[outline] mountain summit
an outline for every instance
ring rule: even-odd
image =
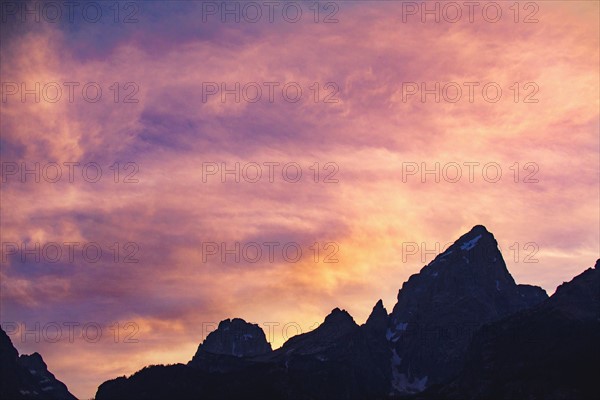
[[[202,344],[198,347],[198,352],[205,352],[215,354],[228,355],[238,357],[249,357],[271,352],[271,346],[267,341],[264,332],[258,325],[248,323],[242,319],[238,318],[234,318],[233,320],[227,319],[219,323],[218,329],[210,333]]]
[[[258,325],[249,323],[239,318],[233,319],[227,319],[220,322],[217,329],[209,334],[204,341],[198,347],[197,351],[188,365],[209,372],[223,372],[237,370],[247,367],[246,359],[270,353],[272,350],[271,345],[267,341],[264,332]]]
[[[512,313],[534,306],[547,298],[545,291],[538,287],[517,285],[507,269],[494,237],[484,226],[478,225],[462,236],[444,252],[440,254],[417,274],[411,276],[398,292],[398,301],[391,314],[387,334],[387,338],[393,350],[392,367],[393,373],[392,388],[394,393],[413,393],[422,391],[429,385],[442,382],[450,377],[462,365],[464,353],[474,331],[482,325],[499,319]]]
[[[384,306],[382,300],[379,300],[373,308],[371,313],[368,318],[365,324],[365,328],[373,331],[378,334],[385,332],[388,322],[388,315],[387,311]]]

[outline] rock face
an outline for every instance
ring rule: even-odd
[[[493,235],[484,226],[475,226],[471,231],[461,237],[449,248],[407,281],[398,293],[398,301],[391,314],[388,329],[386,334],[393,351],[391,362],[393,374],[392,387],[394,393],[416,393],[422,391],[429,385],[443,382],[452,377],[462,365],[465,352],[473,334],[483,324],[497,320],[512,313],[534,306],[547,298],[545,291],[538,287],[517,285],[508,271]]]
[[[189,365],[158,366],[146,368],[128,378],[122,377],[103,383],[98,390],[96,400],[121,399],[200,398],[204,399],[363,400],[410,398],[431,400],[456,399],[588,399],[598,362],[600,291],[597,266],[564,285],[549,299],[540,287],[516,284],[507,270],[494,238],[483,226],[476,226],[405,283],[399,291],[397,303],[389,316],[381,300],[377,302],[364,325],[359,326],[346,311],[335,308],[315,330],[291,338],[279,349],[271,351],[256,325],[226,320],[203,342]],[[244,338],[244,330],[252,330],[252,337]]]
[[[369,331],[376,336],[380,336],[385,333],[388,325],[388,315],[387,311],[384,306],[382,300],[379,300],[374,307],[372,311],[365,324],[365,329]]]
[[[18,352],[5,332],[0,327],[0,398],[4,399],[19,400],[31,400],[35,399],[44,400],[76,400],[64,384],[56,379],[52,373],[48,371],[47,367],[42,358],[38,353],[18,356]]]
[[[227,319],[220,322],[217,330],[210,333],[202,344],[200,344],[196,353],[188,365],[206,372],[227,372],[236,371],[248,367],[247,359],[272,352],[271,345],[267,342],[264,332],[258,325],[254,324],[248,323],[242,319],[234,318],[233,320]]]
[[[255,356],[267,353],[272,350],[270,345],[267,341],[264,332],[258,325],[248,323],[242,319],[236,318],[232,320],[228,319],[220,322],[218,329],[210,333],[202,344],[198,347],[198,352],[205,352],[214,354],[227,355],[238,357],[248,357]]]
[[[455,399],[474,398],[497,399],[548,399],[552,400],[583,399],[594,399],[598,397],[597,375],[600,352],[600,261],[593,268],[589,269],[569,282],[560,286],[552,297],[538,306],[484,327],[475,336],[467,353],[465,367],[460,375],[450,383],[423,393],[422,399]]]
[[[267,377],[279,376],[280,385],[275,398],[300,399],[368,399],[374,394],[383,394],[390,377],[386,362],[389,357],[389,352],[382,341],[376,339],[363,327],[359,326],[346,311],[336,308],[327,316],[322,324],[313,331],[293,337],[267,359],[269,364]],[[271,385],[262,378],[253,383],[250,393],[260,393],[263,387]]]
[[[317,328],[310,332],[298,335],[289,339],[283,346],[279,353],[285,353],[288,358],[292,355],[314,355],[329,351],[341,345],[341,339],[358,331],[359,327],[350,315],[344,310],[336,308],[327,316],[322,324]]]

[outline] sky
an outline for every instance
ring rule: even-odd
[[[495,235],[508,268],[517,282],[539,285],[552,295],[557,286],[592,266],[600,254],[599,115],[599,2],[587,1],[486,2],[470,8],[462,3],[388,1],[232,3],[188,1],[82,2],[78,5],[57,2],[2,2],[0,57],[1,90],[0,155],[2,160],[1,211],[0,321],[20,353],[40,352],[51,370],[78,398],[91,398],[104,380],[130,374],[149,364],[188,362],[205,336],[223,319],[239,317],[262,326],[275,349],[292,335],[314,329],[335,306],[346,309],[360,325],[380,298],[390,312],[402,283],[475,225],[482,224]]]

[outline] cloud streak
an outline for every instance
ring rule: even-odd
[[[2,162],[32,167],[34,163],[95,162],[103,169],[102,179],[93,184],[76,170],[75,181],[34,182],[31,173],[23,183],[18,173],[2,182],[2,243],[99,243],[106,252],[100,262],[92,263],[79,256],[74,262],[21,261],[17,253],[2,262],[2,322],[47,323],[54,321],[98,322],[103,328],[103,340],[50,343],[11,336],[21,352],[40,351],[53,371],[80,397],[91,397],[101,381],[159,362],[187,362],[203,337],[205,324],[236,316],[258,323],[297,323],[306,331],[336,306],[344,307],[361,323],[380,297],[390,309],[401,284],[432,257],[419,253],[404,259],[405,243],[418,243],[420,253],[452,241],[476,224],[484,224],[496,235],[508,265],[517,282],[539,284],[549,291],[593,263],[598,256],[598,28],[597,2],[541,3],[538,24],[515,24],[507,8],[501,22],[421,23],[416,17],[402,23],[402,2],[341,2],[336,24],[315,24],[306,3],[301,22],[203,23],[201,2],[142,3],[136,24],[99,23],[19,24],[3,27],[2,81],[33,85],[59,82],[64,96],[56,103],[13,94],[2,105]],[[206,243],[300,243],[304,254],[298,262],[267,262],[203,261],[202,246]],[[457,103],[418,93],[405,99],[408,82],[433,87],[455,81],[464,93]],[[202,96],[211,82],[231,88],[255,82],[263,91],[260,102],[235,101],[235,94]],[[110,325],[135,322],[139,343],[115,343]],[[230,173],[223,184],[219,173],[206,176],[206,162],[231,169],[240,162],[240,183]],[[94,81],[104,90],[97,103],[86,102],[79,89]],[[281,87],[293,82],[302,88],[302,98],[294,104],[282,97]],[[499,102],[487,102],[480,91],[487,82],[499,85],[503,94]],[[261,166],[262,178],[253,184],[241,170],[253,162]],[[292,184],[295,174],[282,175],[282,166],[292,162],[302,168],[302,179]],[[129,242],[138,244],[137,263],[122,263]],[[323,263],[329,242],[338,244],[337,263]],[[68,101],[65,82],[79,82],[73,104]],[[137,183],[122,183],[133,170],[124,167],[135,162]],[[526,244],[535,243],[537,263],[523,262],[532,251]],[[271,340],[276,348],[286,339],[280,329]],[[268,99],[268,82],[278,82],[272,103]],[[473,102],[468,101],[468,82],[476,82]],[[119,263],[111,259],[114,242],[120,247]],[[270,182],[267,163],[279,163]],[[321,246],[317,264],[311,247],[316,242]],[[495,183],[494,165],[500,166],[503,176]],[[117,104],[111,86],[117,81],[120,92]],[[462,177],[454,183],[455,165],[460,165]],[[128,94],[138,103],[123,103]],[[524,103],[527,94],[538,103]],[[520,88],[516,103],[514,83]],[[117,184],[114,162],[119,162]],[[456,86],[447,87],[451,98]]]

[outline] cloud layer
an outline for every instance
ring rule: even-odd
[[[540,2],[536,23],[522,23],[534,9],[520,9],[519,22],[504,3],[499,22],[490,22],[477,11],[471,24],[466,9],[457,23],[411,15],[404,2],[338,2],[337,23],[322,23],[335,9],[322,6],[316,23],[311,3],[295,2],[304,14],[293,24],[276,11],[272,24],[265,17],[256,23],[220,19],[200,2],[152,2],[121,10],[117,21],[106,5],[99,23],[90,23],[76,13],[73,22],[22,22],[10,14],[2,29],[2,149],[2,322],[47,326],[39,341],[16,330],[11,336],[20,352],[40,351],[56,375],[79,397],[91,397],[100,382],[156,362],[188,362],[211,324],[229,317],[241,317],[267,327],[278,322],[270,341],[277,347],[298,329],[309,330],[337,305],[347,309],[360,324],[380,297],[390,309],[402,282],[433,258],[434,252],[478,223],[495,233],[510,271],[518,282],[540,285],[550,292],[598,259],[599,39],[597,2]],[[104,329],[99,342],[64,336],[58,343],[49,343],[53,322],[97,323]],[[208,242],[247,250],[236,263],[235,255],[206,255]],[[8,248],[7,242],[40,248],[40,261]],[[40,82],[39,103],[31,93],[21,102],[21,83],[31,90]],[[294,263],[295,254],[280,252],[286,243],[300,246],[303,255]],[[21,171],[40,163],[40,182]],[[88,100],[103,90],[98,102],[88,102],[80,90],[88,83]],[[66,259],[71,241],[79,243],[72,261]],[[52,263],[56,248],[47,244],[58,243],[64,258]],[[263,257],[253,264],[256,248],[247,244],[259,244]],[[278,243],[271,263],[266,243]],[[223,167],[233,171],[239,165],[239,184],[234,171],[220,178]],[[221,96],[221,89],[235,89],[239,82],[240,92]],[[439,93],[421,96],[421,89],[436,89]],[[62,178],[55,183],[56,167],[61,166]],[[104,253],[92,263],[97,245]],[[122,23],[133,12],[137,22]],[[503,95],[495,101],[497,86]],[[68,162],[74,173],[70,183]],[[73,103],[67,98],[73,86]]]

